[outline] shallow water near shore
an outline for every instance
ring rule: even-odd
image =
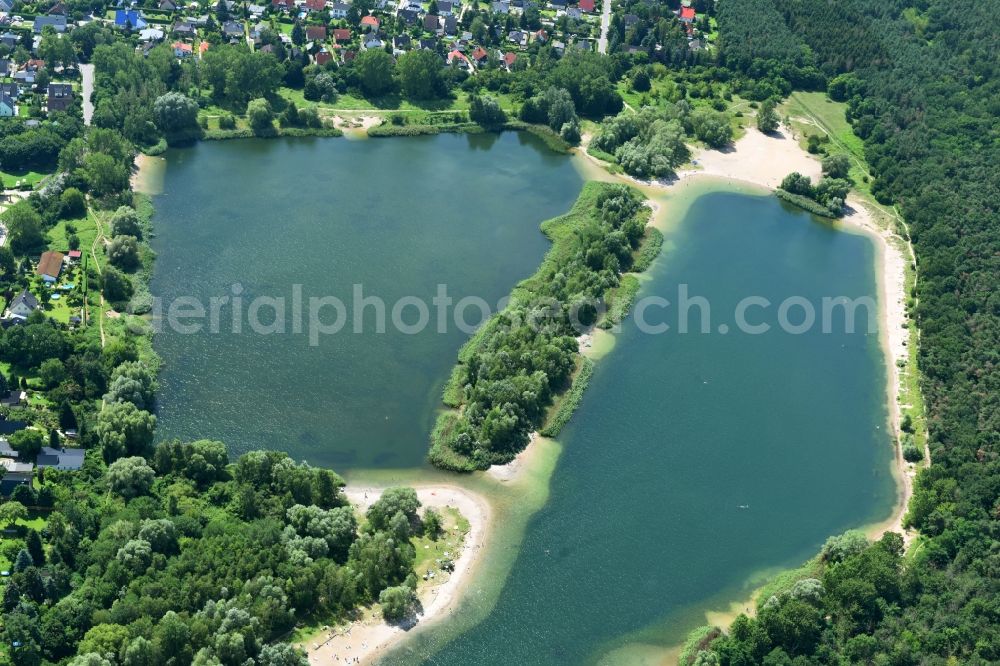
[[[666,247],[639,296],[661,296],[675,303],[681,283],[711,303],[712,333],[647,335],[629,318],[612,348],[599,362],[580,409],[559,439],[564,449],[552,477],[548,503],[527,523],[523,544],[493,609],[480,624],[439,648],[431,635],[394,654],[388,663],[663,663],[668,648],[682,641],[687,631],[704,622],[704,612],[744,596],[768,573],[809,559],[829,535],[885,517],[896,500],[885,401],[885,367],[879,339],[860,319],[852,335],[833,319],[832,332],[720,334],[716,324],[731,323],[737,302],[746,296],[763,296],[776,305],[791,295],[818,303],[823,296],[875,297],[874,246],[867,236],[839,231],[774,199],[711,184],[662,198],[662,205],[682,211],[680,220],[665,216]],[[677,323],[661,314],[649,314],[647,321]],[[699,312],[694,309],[690,329],[697,330]]]

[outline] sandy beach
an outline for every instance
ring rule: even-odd
[[[459,555],[455,560],[455,569],[443,584],[421,586],[417,593],[423,608],[414,626],[404,627],[386,624],[377,614],[365,612],[363,618],[350,624],[329,628],[299,646],[307,651],[310,664],[329,666],[339,664],[372,664],[391,647],[406,637],[407,632],[447,617],[456,610],[463,588],[469,581],[484,544],[491,515],[491,508],[485,499],[457,485],[414,486],[423,508],[432,507],[438,509],[449,507],[456,509],[469,522],[470,528]],[[383,488],[374,486],[349,486],[344,491],[351,503],[361,510],[366,510],[381,494]]]
[[[623,175],[617,177],[635,184],[648,192],[665,191],[700,177],[718,178],[774,190],[789,173],[796,171],[817,181],[822,174],[820,161],[802,149],[789,129],[782,125],[777,131],[766,135],[752,127],[738,140],[722,150],[699,148],[693,151],[690,168],[679,171],[673,180],[644,181]],[[887,401],[890,414],[890,424],[897,442],[901,439],[900,381],[898,361],[908,359],[907,341],[908,336],[905,289],[906,259],[893,241],[896,237],[891,223],[879,224],[874,211],[853,194],[847,198],[848,214],[835,223],[866,234],[874,240],[877,250],[876,269],[881,313],[880,330],[887,371]],[[912,491],[916,467],[902,458],[901,446],[896,445],[893,471],[898,487],[898,500],[890,519],[865,529],[871,538],[876,538],[886,531],[895,531],[903,534],[907,546],[914,535],[904,531],[902,523]],[[584,145],[576,153],[591,164],[603,167],[604,163],[589,155]]]

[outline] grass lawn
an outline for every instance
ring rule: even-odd
[[[14,187],[19,183],[27,183],[34,189],[41,180],[50,174],[33,171],[0,171],[0,175],[4,188],[10,188]]]
[[[843,152],[851,158],[852,164],[850,176],[854,180],[856,188],[867,198],[871,198],[870,183],[870,173],[865,160],[863,141],[855,135],[845,116],[846,104],[832,101],[822,92],[795,92],[781,105],[780,114],[790,119],[792,127],[800,137],[800,142],[804,148],[809,135],[829,136],[830,142],[829,153]]]

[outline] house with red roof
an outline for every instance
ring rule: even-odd
[[[332,54],[328,51],[325,48],[316,53],[315,58],[315,63],[318,65],[323,65],[332,60]]]
[[[485,63],[488,59],[488,54],[486,50],[480,46],[472,52],[472,58],[477,64],[481,64]]]
[[[333,40],[336,42],[343,42],[350,41],[352,36],[350,29],[344,28],[335,28],[332,32]]]
[[[204,40],[199,43],[199,57],[204,55],[204,54],[210,47],[210,43]]]
[[[595,12],[595,4],[594,0],[579,0],[578,6],[581,11],[591,13]]]
[[[318,25],[310,25],[305,28],[306,38],[309,41],[322,41],[326,39],[327,35],[327,30],[326,26]]]
[[[172,46],[175,57],[182,58],[187,57],[193,54],[193,48],[191,44],[177,41],[173,43]]]
[[[687,23],[691,23],[695,20],[696,16],[696,10],[692,7],[681,7],[679,15],[680,21]]]
[[[502,59],[505,67],[509,72],[517,59],[517,54],[512,51],[504,54]]]
[[[379,28],[380,24],[379,20],[375,17],[371,15],[366,15],[361,19],[360,24],[364,27],[369,29],[376,30]]]
[[[459,50],[453,50],[447,54],[447,63],[450,65],[455,64],[464,69],[469,69],[471,65],[467,56]]]
[[[318,12],[323,11],[326,7],[326,0],[305,0],[305,6],[309,11]]]

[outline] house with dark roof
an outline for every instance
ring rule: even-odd
[[[192,22],[184,20],[186,21],[177,21],[173,26],[171,30],[174,34],[180,37],[194,37],[196,34],[196,28]]]
[[[444,17],[444,31],[446,35],[450,36],[454,36],[457,34],[458,26],[457,19],[454,14],[450,14]]]
[[[72,85],[68,83],[50,83],[48,87],[48,111],[63,111],[73,103],[74,95]]]
[[[18,485],[30,485],[32,481],[34,470],[34,464],[30,463],[22,463],[12,458],[0,458],[0,465],[5,472],[0,480],[0,493],[6,496],[10,495]]]
[[[62,253],[54,251],[46,251],[41,256],[36,269],[36,274],[42,277],[45,282],[55,282],[58,277],[62,267],[64,255]]]
[[[305,27],[306,39],[309,41],[322,41],[326,39],[327,35],[327,30],[326,26],[318,25],[309,25]]]
[[[440,20],[438,16],[429,14],[423,17],[423,26],[424,30],[431,32],[436,32],[440,27]]]
[[[335,2],[329,6],[329,13],[332,18],[342,19],[347,17],[348,10],[350,9],[350,5],[343,3]]]
[[[38,308],[38,300],[25,288],[20,294],[12,299],[8,307],[8,317],[21,320],[27,319],[28,316]]]
[[[45,27],[50,26],[54,28],[57,32],[61,33],[67,31],[67,20],[65,15],[60,14],[41,16],[35,16],[33,27],[33,32],[40,35]]]
[[[233,21],[228,21],[223,24],[222,29],[223,35],[231,39],[239,38],[245,35],[244,27],[241,23]]]
[[[178,7],[177,3],[173,0],[160,0],[158,7],[162,11],[167,11],[171,12],[176,11]]]
[[[58,449],[45,446],[41,450],[36,459],[36,463],[39,468],[45,468],[69,471],[75,471],[82,468],[84,461],[84,450],[77,448],[73,449],[59,448]]]
[[[17,112],[15,100],[9,95],[4,92],[0,92],[0,117],[14,117]]]

